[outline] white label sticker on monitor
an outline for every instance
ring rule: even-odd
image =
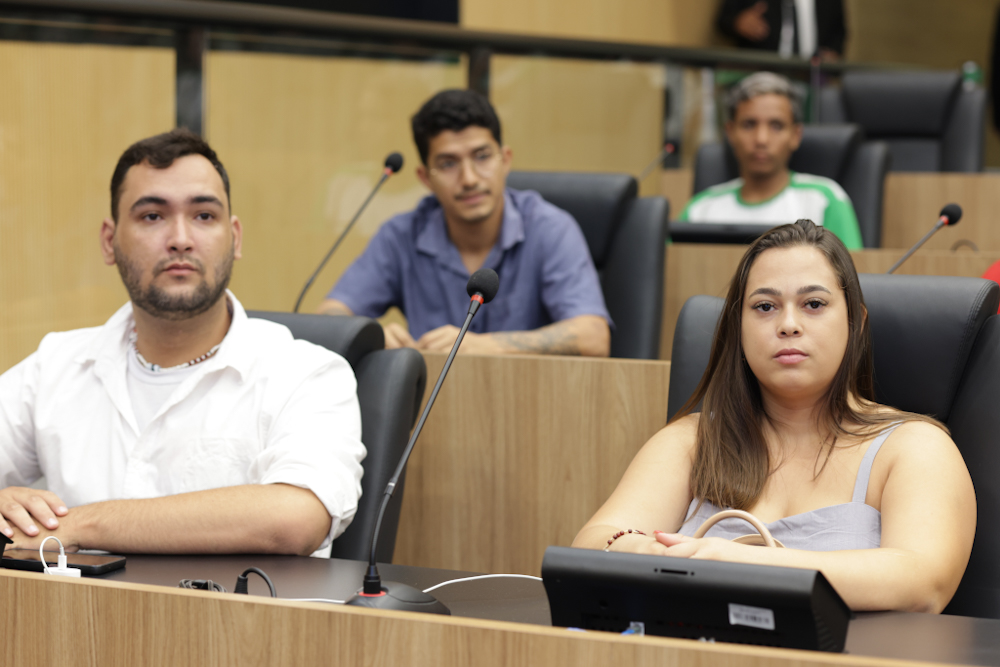
[[[769,630],[775,630],[775,623],[773,610],[768,609],[729,603],[728,607],[729,613],[729,621],[731,625],[740,625]]]

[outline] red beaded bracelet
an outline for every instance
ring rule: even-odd
[[[620,531],[613,535],[611,539],[608,540],[607,545],[604,549],[605,552],[608,552],[612,544],[619,538],[627,534],[633,533],[641,535],[645,535],[647,534],[639,530],[630,529]]]

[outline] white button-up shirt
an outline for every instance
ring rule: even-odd
[[[345,530],[356,512],[365,449],[361,441],[361,422],[354,373],[345,359],[319,346],[293,338],[286,326],[250,317],[232,294],[227,293],[233,305],[232,324],[217,354],[202,363],[177,388],[142,431],[137,427],[126,379],[129,335],[134,326],[131,303],[126,304],[101,327],[48,334],[36,352],[0,377],[0,487],[29,485],[44,474],[49,488],[70,507],[113,499],[149,498],[236,485],[282,483],[310,489],[324,505],[333,519],[324,547]]]

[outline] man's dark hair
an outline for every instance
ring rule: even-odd
[[[472,90],[451,89],[440,92],[427,101],[411,119],[412,129],[415,142],[423,164],[427,164],[430,139],[447,130],[459,132],[473,125],[488,129],[498,144],[502,145],[500,121],[489,101],[481,94]]]
[[[179,128],[141,140],[131,145],[120,157],[113,174],[110,187],[111,193],[111,209],[112,217],[117,224],[122,185],[130,167],[146,162],[158,169],[165,169],[171,166],[176,159],[193,154],[201,155],[208,159],[219,174],[223,182],[228,204],[230,200],[230,186],[227,172],[214,151],[206,141],[186,128]]]

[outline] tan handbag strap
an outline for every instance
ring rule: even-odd
[[[702,538],[712,526],[723,519],[732,518],[737,518],[745,520],[753,526],[760,534],[764,541],[766,546],[771,547],[776,547],[775,541],[767,527],[756,517],[748,512],[741,510],[730,509],[721,511],[706,519],[693,535],[696,538]]]

